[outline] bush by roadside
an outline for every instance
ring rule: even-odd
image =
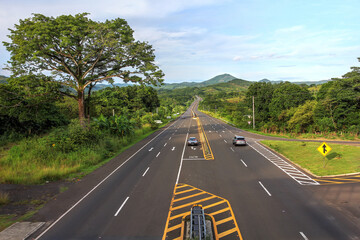
[[[0,183],[23,184],[40,184],[49,181],[64,179],[73,175],[84,175],[103,163],[118,152],[155,131],[150,124],[145,124],[140,128],[132,129],[131,134],[123,135],[102,130],[97,126],[93,126],[89,129],[84,129],[79,125],[77,121],[73,121],[69,126],[55,129],[45,136],[40,137],[38,136],[24,139],[8,150],[4,150],[0,159]]]

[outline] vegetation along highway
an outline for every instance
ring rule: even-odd
[[[21,20],[12,29],[4,46],[11,55],[6,68],[10,76],[0,76],[0,239],[153,239],[172,240],[195,239],[251,239],[355,240],[360,238],[360,67],[354,67],[340,78],[322,81],[304,82],[272,81],[266,79],[251,81],[237,78],[229,74],[222,74],[201,82],[164,83],[164,74],[155,58],[155,49],[146,41],[136,41],[134,31],[124,19],[116,18],[105,21],[94,21],[85,13],[52,17],[39,14]]]

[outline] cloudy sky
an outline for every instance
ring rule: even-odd
[[[100,21],[119,17],[126,19],[135,32],[136,39],[149,42],[155,50],[156,61],[165,74],[165,82],[197,81],[206,80],[219,74],[228,73],[239,78],[256,81],[265,78],[273,80],[302,81],[322,80],[341,76],[350,70],[350,66],[360,66],[357,59],[360,55],[360,23],[359,19],[360,0],[211,0],[60,0],[0,0],[0,41],[8,41],[8,28],[12,28],[21,19],[30,17],[32,12],[52,16],[88,12],[93,20]],[[10,56],[1,43],[0,50],[0,67],[3,68]],[[7,71],[0,69],[0,75],[11,75]]]

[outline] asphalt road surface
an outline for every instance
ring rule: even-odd
[[[48,214],[49,225],[34,238],[51,240],[60,239],[174,239],[164,231],[168,226],[170,204],[172,200],[175,186],[188,185],[226,199],[231,205],[238,229],[233,235],[223,232],[223,239],[282,239],[286,240],[299,239],[327,239],[360,239],[360,227],[336,210],[313,196],[313,189],[322,187],[308,176],[282,160],[256,143],[256,137],[199,112],[196,109],[198,103],[196,100],[184,115],[165,128],[133,147],[126,153],[122,154],[107,165],[108,171],[99,171],[95,173],[89,187],[69,189],[68,196],[72,191],[81,192],[81,196],[69,202],[63,209],[56,209],[63,214],[52,215],[51,211],[58,205],[50,203],[41,214]],[[186,141],[190,136],[201,138],[198,123],[192,116],[193,110],[199,118],[213,154],[215,160],[205,160],[201,146],[187,146]],[[244,135],[248,142],[247,146],[232,146],[232,138],[236,135]]]

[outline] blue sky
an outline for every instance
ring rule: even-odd
[[[7,41],[8,28],[12,28],[20,19],[29,18],[33,12],[54,16],[84,12],[89,12],[92,19],[99,21],[120,17],[126,19],[135,32],[136,39],[149,42],[155,50],[157,64],[165,72],[165,83],[206,80],[219,74],[228,73],[239,78],[256,81],[265,78],[273,80],[302,81],[311,81],[328,79],[341,76],[350,70],[350,66],[360,66],[357,59],[360,55],[360,24],[359,17],[360,1],[356,0],[210,0],[94,0],[64,0],[60,1],[50,0],[0,0],[0,41]],[[10,55],[1,44],[0,51],[0,67],[3,68]],[[7,76],[11,74],[1,69],[0,74]]]

